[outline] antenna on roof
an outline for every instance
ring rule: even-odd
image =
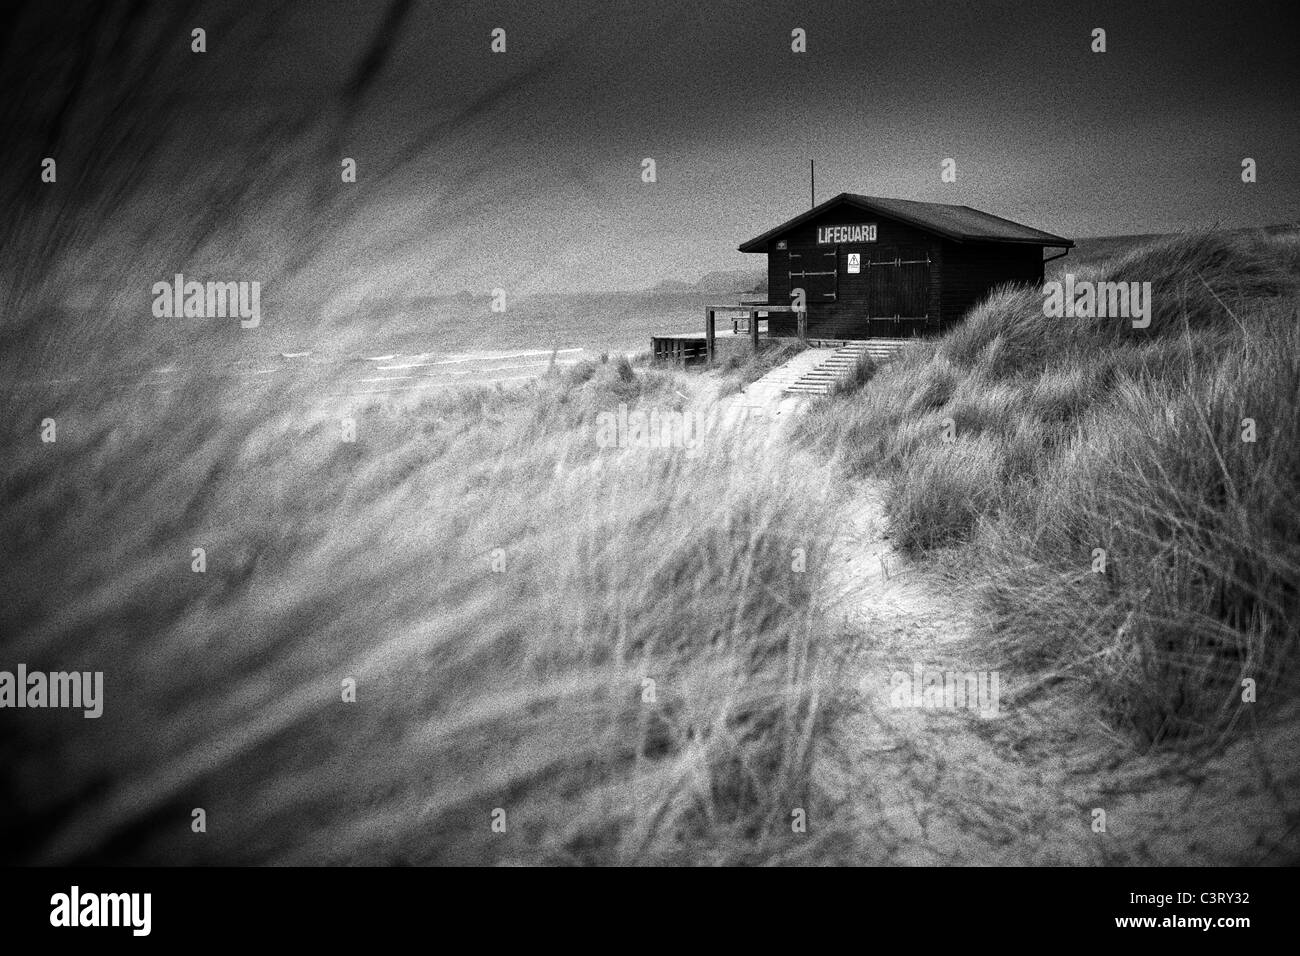
[[[812,208],[816,206],[815,197],[815,160],[810,159],[810,196]]]

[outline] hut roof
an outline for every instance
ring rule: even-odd
[[[890,218],[954,241],[1004,242],[1070,248],[1075,244],[1070,240],[966,206],[867,196],[849,193],[842,193],[741,245],[739,252],[764,252],[768,241],[839,205],[845,205]]]

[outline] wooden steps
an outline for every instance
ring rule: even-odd
[[[786,392],[811,395],[828,395],[833,392],[838,382],[847,377],[866,355],[878,362],[890,359],[907,343],[906,339],[868,339],[846,343],[832,352],[827,358],[805,371],[784,387]]]
[[[799,353],[780,366],[771,370],[744,390],[743,398],[746,405],[763,405],[776,400],[805,375],[811,372],[833,356],[835,350],[814,348]]]
[[[869,355],[878,362],[887,360],[906,344],[906,339],[868,339],[851,341],[818,342],[813,347],[798,353],[745,388],[739,397],[739,405],[747,407],[762,407],[777,402],[782,395],[801,396],[830,394],[840,380],[851,374],[863,354]]]

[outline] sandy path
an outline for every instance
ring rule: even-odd
[[[816,768],[817,781],[848,814],[856,861],[907,864],[1041,865],[1278,863],[1299,858],[1300,719],[1282,720],[1261,733],[1242,725],[1219,753],[1198,756],[1146,753],[1101,722],[1096,701],[1078,684],[1044,681],[1045,673],[1009,672],[981,654],[968,597],[955,591],[930,567],[905,560],[889,542],[879,486],[863,482],[834,542],[823,598],[830,617],[859,638],[848,663],[842,705]],[[917,663],[928,669],[962,672],[999,669],[999,713],[987,718],[970,709],[905,708],[890,699],[890,674],[912,672]],[[1095,830],[1096,810],[1105,811],[1105,832]]]
[[[847,698],[818,770],[821,784],[845,803],[855,827],[866,837],[858,848],[870,861],[909,864],[1095,863],[1099,848],[1089,828],[1087,814],[1063,792],[1064,762],[1026,759],[1025,748],[1033,734],[1015,698],[1015,680],[992,661],[979,659],[967,599],[897,553],[888,539],[879,487],[863,483],[834,543],[823,599],[844,632],[860,635],[858,650],[847,669]],[[998,672],[997,714],[982,717],[978,708],[903,707],[891,690],[891,676],[903,675],[908,698],[918,664],[927,673]]]
[[[983,648],[977,634],[971,596],[947,582],[933,564],[909,561],[890,543],[880,484],[860,480],[849,485],[817,598],[844,663],[832,698],[830,727],[819,745],[813,781],[835,807],[837,835],[829,862],[852,863],[995,865],[1204,865],[1277,863],[1300,858],[1300,713],[1261,732],[1240,726],[1225,748],[1211,755],[1149,754],[1103,722],[1096,699],[1078,683],[1051,680],[1049,673],[1007,670]],[[791,445],[785,438],[808,399],[754,388],[724,398],[708,395],[719,425],[763,436],[755,451],[805,458],[810,486],[831,480],[827,462]],[[914,673],[918,663],[925,672],[998,672],[998,713],[990,718],[968,708],[899,707],[891,698],[891,676]],[[1104,811],[1104,831],[1096,829],[1098,811]]]
[[[1105,724],[1088,689],[1041,672],[1007,669],[984,650],[976,632],[970,595],[953,586],[931,565],[907,560],[890,543],[880,484],[864,481],[851,484],[828,559],[818,600],[846,658],[835,699],[833,719],[813,770],[816,783],[835,805],[846,837],[837,848],[841,863],[1043,865],[1276,863],[1300,857],[1300,716],[1270,726],[1264,733],[1242,725],[1221,751],[1204,756],[1147,753]],[[967,708],[900,707],[890,694],[893,674],[914,675],[918,664],[926,672],[999,674],[996,717]],[[807,458],[810,482],[823,482],[827,464],[783,441],[807,399],[752,389],[720,402],[723,421],[765,430],[764,448]]]

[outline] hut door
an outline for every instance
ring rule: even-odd
[[[790,289],[804,288],[808,303],[833,301],[837,298],[838,286],[838,247],[834,247],[828,251],[817,249],[790,250]]]
[[[928,314],[928,286],[930,262],[928,253],[924,250],[884,247],[874,250],[865,268],[868,272],[868,311],[870,316],[885,318],[925,318]]]

